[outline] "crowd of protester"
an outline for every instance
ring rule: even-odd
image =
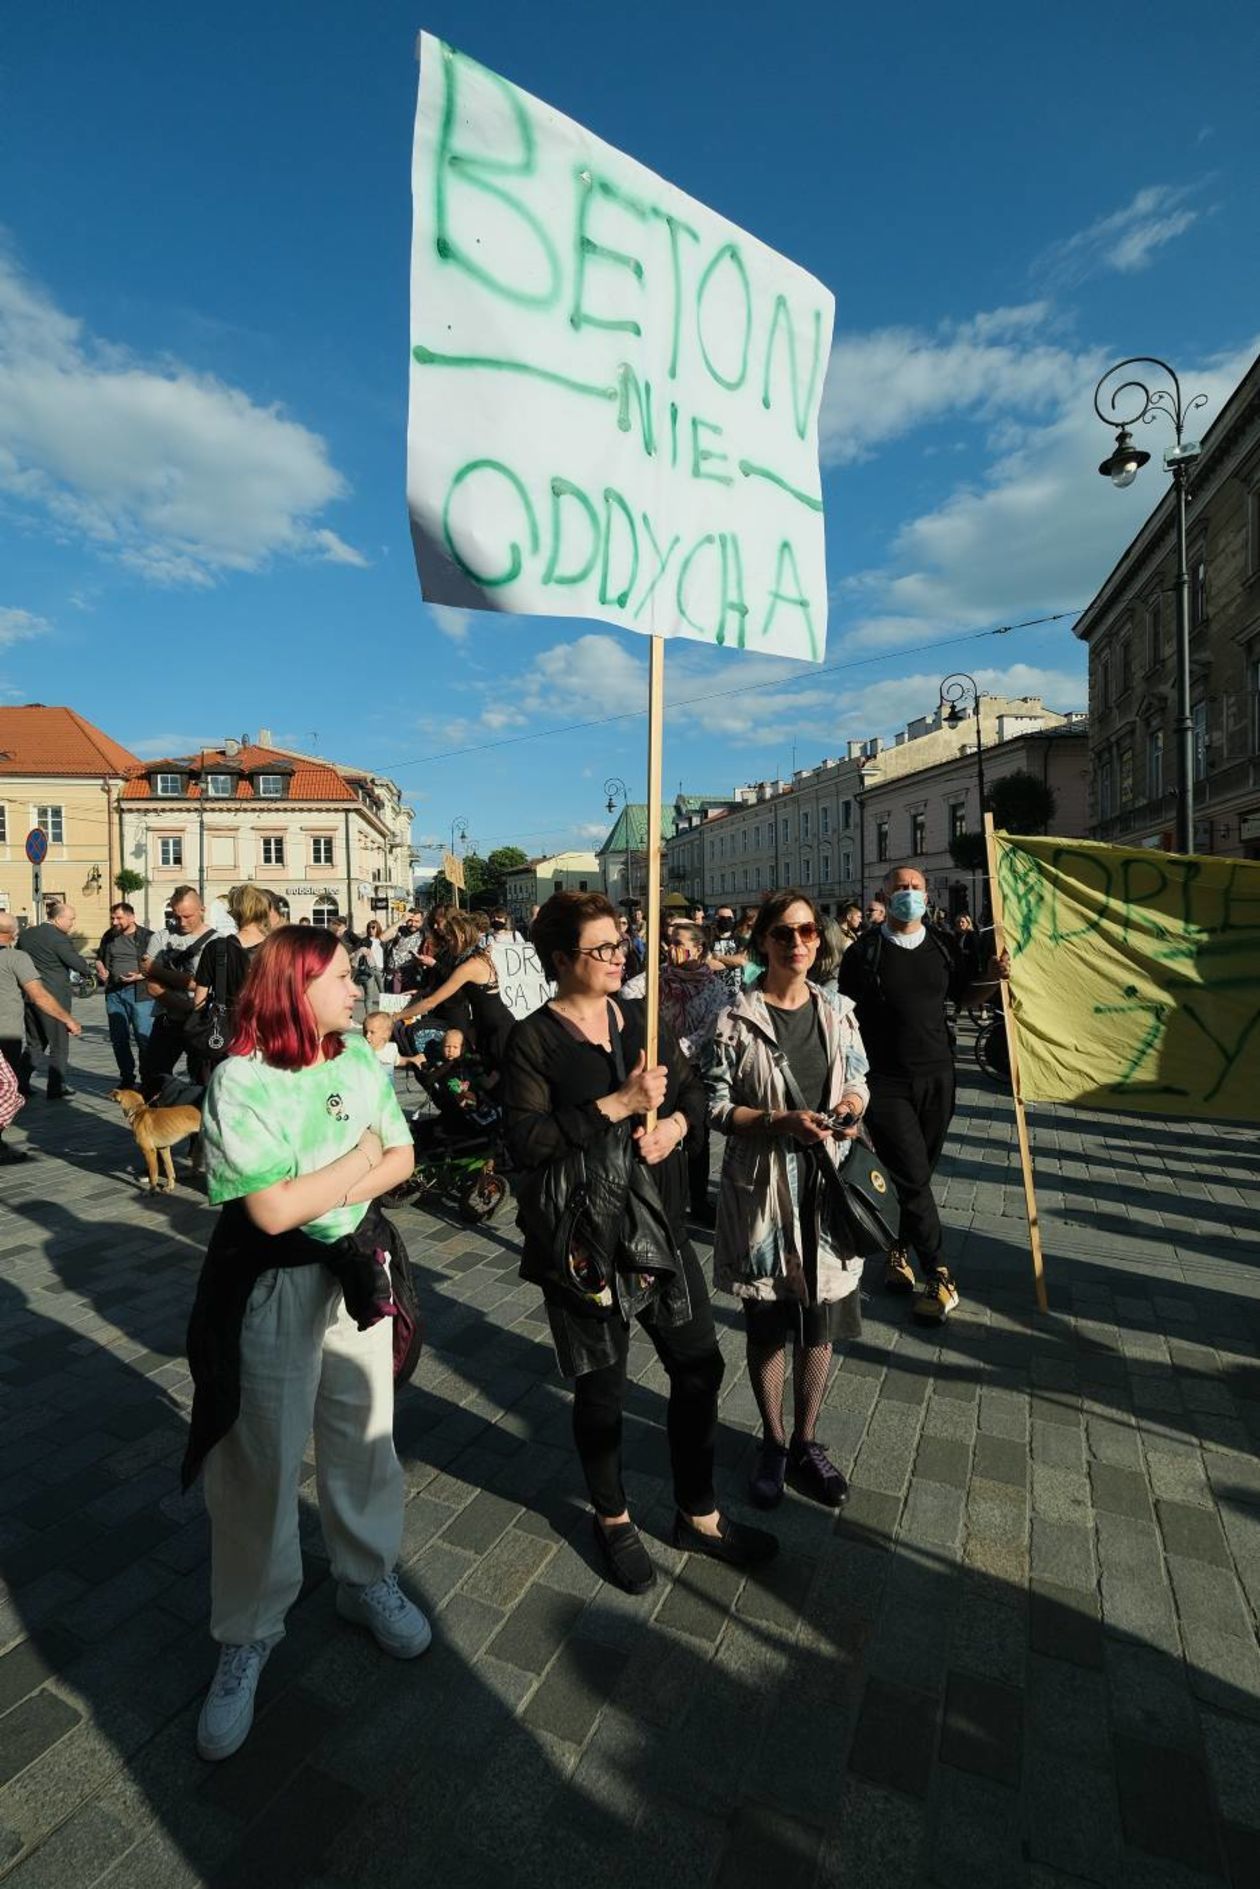
[[[415,1134],[397,1099],[396,1073],[418,1071],[441,1112],[501,1126],[522,1236],[521,1276],[540,1287],[559,1371],[572,1385],[573,1439],[592,1508],[594,1549],[607,1579],[636,1594],[654,1585],[655,1567],[628,1505],[620,1454],[631,1320],[645,1329],[669,1380],[666,1420],[678,1547],[746,1569],[777,1553],[777,1536],[727,1511],[713,1485],[722,1366],[710,1291],[737,1301],[762,1434],[746,1492],[757,1509],[774,1510],[789,1484],[805,1498],[839,1509],[849,1488],[817,1433],[835,1348],[859,1336],[865,1245],[844,1205],[846,1165],[859,1142],[886,1171],[900,1214],[880,1247],[883,1286],[908,1296],[915,1319],[941,1324],[959,1303],[931,1185],[955,1105],[951,1008],[991,1000],[1008,965],[985,951],[971,917],[931,912],[918,869],[896,867],[868,903],[825,916],[800,889],[777,890],[755,907],[694,908],[666,923],[659,946],[660,1038],[649,1064],[645,999],[649,942],[641,907],[619,911],[599,893],[558,893],[531,914],[528,932],[554,994],[519,1021],[505,1004],[491,944],[518,935],[509,912],[410,911],[391,927],[292,924],[277,893],[244,884],[208,912],[195,887],[177,887],[160,931],[148,931],[121,900],[91,960],[73,950],[74,908],[60,906],[23,935],[0,913],[0,1163],[24,1158],[2,1139],[43,1061],[50,1101],[68,1100],[73,977],[101,983],[120,1084],[155,1104],[194,1101],[201,1111],[201,1154],[216,1219],[188,1332],[194,1396],[184,1482],[203,1472],[212,1534],[212,1633],[221,1655],[197,1731],[203,1757],[229,1757],[249,1735],[259,1677],[301,1585],[297,1484],[313,1433],[318,1500],[342,1613],[400,1659],[424,1652],[431,1629],[396,1579],[404,1492],[390,1427],[394,1386],[415,1368],[419,1316],[405,1243],[380,1203],[405,1191],[416,1160]],[[716,1204],[709,1188],[713,1138],[723,1141]],[[697,1255],[694,1233],[712,1235],[711,1267]]]

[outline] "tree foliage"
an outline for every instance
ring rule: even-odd
[[[1057,802],[1055,792],[1039,777],[1025,770],[1018,770],[993,783],[988,792],[987,801],[997,829],[1011,833],[1033,835],[1047,832],[1055,814]]]
[[[956,868],[963,873],[983,871],[987,862],[983,835],[972,832],[964,832],[951,837],[949,844],[950,855]]]
[[[142,890],[146,883],[145,876],[132,869],[123,867],[114,876],[114,884],[123,898]]]

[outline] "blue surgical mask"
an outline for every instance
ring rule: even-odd
[[[888,902],[888,910],[893,917],[902,922],[918,920],[922,918],[927,908],[926,894],[922,891],[910,888],[904,888],[893,892]]]

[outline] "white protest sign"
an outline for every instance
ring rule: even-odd
[[[489,954],[495,969],[503,1002],[518,1021],[536,1010],[554,994],[554,986],[546,975],[534,947],[523,940],[494,938],[489,947]]]
[[[408,498],[421,585],[428,602],[530,614],[603,618],[632,630],[816,660],[825,652],[827,589],[816,428],[835,315],[833,295],[806,272],[563,115],[426,33],[415,131]]]

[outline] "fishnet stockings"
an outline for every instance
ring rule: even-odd
[[[771,1346],[756,1344],[750,1339],[746,1348],[749,1375],[766,1439],[782,1445],[786,1444],[783,1408],[787,1369],[787,1349],[785,1340]],[[794,1345],[793,1353],[794,1435],[803,1442],[813,1440],[827,1384],[832,1354],[832,1345],[806,1346]]]

